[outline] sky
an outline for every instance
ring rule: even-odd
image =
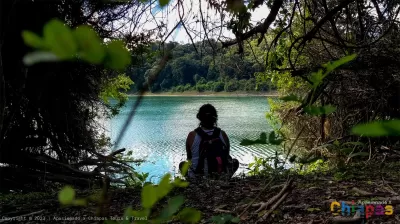
[[[192,17],[197,15],[200,20],[200,5],[199,1],[201,1],[201,7],[203,14],[208,14],[209,16],[206,24],[211,28],[219,25],[221,20],[220,15],[215,13],[215,9],[207,9],[207,2],[204,0],[183,0],[185,14],[183,18],[186,26],[190,32],[192,37],[195,42],[205,38],[201,22],[195,23],[197,19]],[[172,10],[172,7],[176,5],[176,0],[172,0],[166,8],[162,9],[157,5],[146,11],[146,16],[142,18],[143,22],[147,18],[151,18],[154,16],[158,22],[162,21],[168,26],[167,33],[168,33],[177,25],[180,20],[177,10]],[[186,43],[190,43],[191,41],[184,28],[180,25],[170,36],[166,41],[173,41]],[[263,21],[268,15],[269,11],[268,7],[264,5],[252,12],[251,21]],[[151,21],[147,21],[143,28],[146,29],[151,29],[157,26],[153,18]],[[234,38],[233,34],[229,31],[223,28],[222,32],[222,36]],[[211,36],[218,37],[221,32],[219,28],[214,30],[215,32],[209,34],[209,38]],[[201,30],[201,36],[198,35]],[[216,24],[212,24],[213,20]]]

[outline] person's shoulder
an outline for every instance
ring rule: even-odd
[[[221,129],[220,131],[222,135],[227,137],[227,135],[225,131]]]
[[[196,131],[194,130],[192,131],[190,131],[188,135],[188,137],[194,137],[196,135]]]
[[[219,130],[221,133],[225,133],[225,132],[222,128],[216,127],[215,126],[215,130]]]

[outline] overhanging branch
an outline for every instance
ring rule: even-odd
[[[240,40],[242,41],[246,40],[255,35],[258,34],[264,35],[267,31],[270,26],[275,20],[280,8],[281,8],[283,4],[283,0],[274,0],[274,1],[269,14],[262,24],[259,25],[255,27],[249,31],[240,35]],[[224,47],[228,47],[234,45],[238,43],[238,39],[236,39],[225,42],[223,42],[222,45]]]

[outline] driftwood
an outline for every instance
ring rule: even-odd
[[[264,220],[268,218],[268,217],[272,212],[274,210],[285,200],[292,188],[293,180],[294,179],[289,179],[278,194],[272,197],[271,199],[266,202],[254,203],[254,202],[258,197],[258,196],[251,202],[250,203],[239,206],[234,210],[238,211],[243,210],[239,216],[240,217],[251,207],[258,207],[258,209],[253,213],[257,213],[263,210],[268,208],[268,206],[271,206],[271,209],[262,217],[257,221],[261,222]],[[267,188],[272,181],[272,180],[259,192],[261,193]],[[277,185],[270,188],[276,188],[279,186],[283,186],[281,185]]]
[[[255,213],[258,213],[262,210],[266,208],[271,205],[271,204],[275,202],[285,194],[291,186],[293,182],[293,181],[291,178],[283,187],[280,192],[269,200],[268,202],[258,204],[260,205],[259,209],[256,210]]]
[[[277,209],[287,197],[292,189],[293,179],[289,179],[279,193],[273,197],[267,202],[265,203],[261,203],[260,208],[255,211],[257,213],[264,209],[268,208],[268,206],[271,206],[271,208],[261,217],[259,219],[257,222],[257,223],[265,221],[275,209]]]
[[[102,155],[96,152],[92,152],[88,153],[87,157],[78,162],[72,163],[65,162],[44,154],[31,155],[25,152],[18,152],[18,157],[8,154],[4,159],[6,164],[13,164],[12,167],[5,166],[0,168],[0,174],[2,178],[3,187],[19,188],[24,189],[24,185],[28,187],[32,181],[48,181],[72,184],[76,186],[87,186],[94,182],[99,182],[109,174],[118,174],[120,178],[110,177],[110,182],[113,183],[123,184],[125,183],[122,179],[130,176],[130,171],[133,169],[131,165],[117,157],[117,156],[125,151],[125,147],[124,148],[114,151],[107,155]],[[93,166],[92,171],[88,170],[88,166]],[[23,165],[29,160],[29,166]],[[23,180],[21,181],[16,182],[16,180]],[[22,178],[15,178],[19,176]]]

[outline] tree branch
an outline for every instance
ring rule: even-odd
[[[246,40],[255,35],[258,34],[264,35],[267,31],[269,27],[275,20],[279,10],[282,6],[283,4],[283,0],[274,0],[274,1],[269,14],[262,24],[259,25],[255,27],[249,31],[245,33],[240,35],[240,39],[241,41]],[[229,41],[221,43],[223,47],[228,47],[234,45],[238,43],[238,39],[236,39]],[[259,39],[259,45],[261,41]]]

